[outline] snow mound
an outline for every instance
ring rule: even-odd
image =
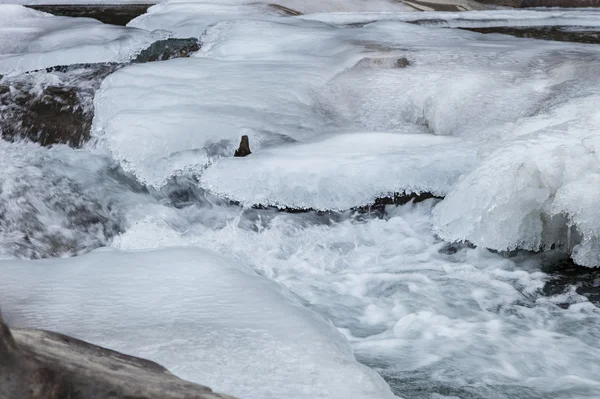
[[[153,42],[164,37],[159,33],[153,34],[144,30],[103,24],[96,20],[88,18],[80,18],[60,17],[20,6],[0,4],[0,74],[17,73],[60,65],[80,63],[113,62],[126,62],[138,52],[147,47]]]
[[[366,12],[316,13],[299,16],[298,18],[334,24],[363,24],[378,21],[389,21],[408,22],[430,27],[455,28],[512,27],[557,26],[596,27],[600,26],[600,11],[593,9],[587,9],[583,12],[578,10],[495,10],[451,12],[420,12],[412,13],[390,12]]]
[[[249,269],[206,250],[180,248],[156,251],[134,252],[100,251],[76,258],[33,262],[19,261],[1,261],[3,276],[0,282],[3,299],[3,313],[13,325],[48,329],[71,335],[113,349],[159,362],[180,377],[209,386],[215,390],[248,399],[283,398],[395,398],[389,387],[379,375],[355,360],[348,342],[330,323],[298,303],[287,290]]]
[[[210,166],[201,177],[201,186],[213,193],[239,202],[244,205],[266,205],[299,209],[342,210],[373,203],[376,198],[391,195],[395,192],[418,193],[427,192],[443,197],[449,189],[463,172],[470,169],[476,155],[468,144],[455,138],[438,136],[421,132],[421,134],[383,133],[365,133],[341,134],[312,142],[267,149],[243,158],[224,158]],[[411,130],[419,132],[419,127],[413,126]]]
[[[319,70],[310,66],[286,65],[268,61],[235,62],[198,58],[175,60],[127,67],[111,75],[104,81],[95,98],[95,114],[91,133],[109,148],[114,158],[145,184],[160,187],[172,176],[187,173],[200,173],[210,161],[223,155],[232,155],[241,135],[246,134],[259,141],[279,140],[282,131],[288,137],[300,137],[317,128],[321,122],[311,115],[312,100],[307,82],[310,78],[319,79]],[[252,146],[256,148],[259,142],[253,141]]]
[[[595,105],[600,99],[598,94],[581,98],[556,107],[551,112],[519,121],[508,129],[507,136],[515,135],[514,139],[483,147],[476,168],[454,187],[443,202],[436,207],[434,219],[440,236],[448,240],[468,240],[478,245],[499,250],[525,249],[534,251],[557,248],[569,253],[577,264],[588,266],[600,266],[600,219],[597,214],[599,193],[600,161],[597,154],[600,150],[600,140],[596,132],[600,124],[600,113]],[[594,84],[588,90],[600,92]]]

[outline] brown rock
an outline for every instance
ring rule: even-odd
[[[231,397],[214,393],[209,388],[182,380],[169,373],[165,368],[153,362],[112,351],[61,334],[39,330],[10,330],[0,316],[0,399],[101,399],[105,398],[118,399],[184,399],[232,399]]]
[[[251,154],[249,143],[249,139],[247,135],[243,135],[238,149],[234,152],[234,157],[244,157],[250,154]]]

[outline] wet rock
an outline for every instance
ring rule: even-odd
[[[45,146],[60,143],[64,143],[74,147],[79,147],[88,140],[93,116],[93,97],[104,78],[122,66],[122,64],[110,63],[84,64],[51,68],[0,79],[0,134],[5,140],[13,141],[26,139]]]
[[[142,63],[165,60],[176,58],[180,58],[189,57],[191,54],[200,50],[200,44],[196,38],[172,38],[164,40],[160,40],[154,43],[140,53],[131,63]]]
[[[563,294],[573,290],[578,294],[585,297],[596,306],[600,307],[600,268],[591,268],[576,265],[570,257],[564,256],[551,258],[543,261],[542,270],[550,276],[543,288],[543,293],[548,296],[553,296]],[[567,309],[571,304],[566,302],[557,305]]]
[[[269,4],[269,8],[270,7],[284,14],[285,15],[291,16],[295,16],[302,15],[302,13],[298,11],[289,8],[278,4]]]
[[[600,0],[478,0],[480,3],[485,4],[496,5],[520,8],[535,7],[600,7]]]
[[[249,143],[249,139],[247,135],[243,135],[238,149],[234,152],[234,157],[244,157],[251,154]]]
[[[93,99],[96,91],[107,76],[126,65],[125,63],[97,63],[95,64],[80,64],[54,67],[13,76],[0,77],[0,136],[9,141],[28,140],[46,146],[57,144],[65,144],[78,148],[88,140],[94,114]],[[198,41],[193,39],[168,39],[155,42],[136,57],[131,63],[140,63],[186,57],[200,48]]]
[[[107,24],[119,25],[124,26],[133,19],[147,12],[147,10],[152,4],[109,5],[29,5],[28,7],[58,16],[77,17],[84,17],[93,18]]]
[[[545,26],[541,27],[501,27],[479,28],[460,28],[462,29],[485,34],[496,33],[509,35],[522,38],[527,38],[558,41],[583,43],[600,44],[600,31],[582,28],[575,29],[572,27],[550,26]]]
[[[172,399],[186,398],[205,399],[226,399],[231,397],[214,393],[209,388],[182,380],[169,373],[165,368],[156,363],[99,347],[61,334],[38,330],[10,330],[0,316],[0,398],[60,399],[67,398],[75,399],[100,398],[141,398]]]

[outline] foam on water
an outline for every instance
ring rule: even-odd
[[[463,249],[453,254],[432,234],[430,214],[437,201],[429,200],[424,203],[388,209],[388,217],[381,219],[343,217],[337,220],[323,220],[315,213],[298,215],[266,212],[231,214],[226,224],[216,228],[196,223],[186,224],[182,218],[159,222],[146,218],[114,240],[113,245],[122,248],[150,248],[165,244],[165,236],[176,245],[195,245],[230,255],[289,288],[311,308],[328,317],[347,337],[360,360],[374,367],[386,377],[398,395],[411,398],[429,398],[436,394],[449,394],[463,398],[590,398],[600,394],[598,375],[600,310],[574,291],[550,297],[543,296],[542,288],[549,277],[541,271],[539,260],[527,258],[510,260],[481,249]],[[556,305],[566,302],[571,305],[567,310]]]

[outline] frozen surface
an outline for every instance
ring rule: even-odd
[[[499,250],[510,250],[522,248],[534,251],[556,247],[573,254],[573,259],[580,265],[595,266],[599,264],[598,240],[600,236],[600,219],[596,216],[598,187],[596,183],[600,172],[598,154],[600,143],[596,130],[600,124],[600,115],[595,105],[600,99],[600,87],[588,83],[586,89],[581,88],[580,94],[596,93],[558,106],[543,117],[538,116],[521,120],[506,129],[519,137],[507,143],[502,143],[499,148],[482,151],[477,167],[450,191],[449,195],[436,209],[436,223],[441,236],[450,240],[468,240],[482,246]]]
[[[577,10],[559,9],[549,9],[547,10],[498,10],[451,12],[426,12],[408,13],[386,12],[382,13],[370,12],[354,13],[350,12],[340,13],[315,13],[297,17],[299,18],[335,24],[359,24],[377,21],[388,21],[409,22],[431,27],[453,28],[462,27],[511,27],[526,26],[530,27],[539,26],[579,26],[596,27],[600,26],[600,12],[596,9]]]
[[[396,192],[417,193],[426,192],[443,197],[463,172],[469,170],[475,158],[473,147],[455,138],[431,135],[426,132],[419,134],[401,133],[374,133],[340,134],[313,142],[272,148],[258,152],[244,158],[224,158],[211,165],[202,176],[201,185],[213,193],[239,202],[244,205],[256,204],[295,208],[306,208],[322,210],[344,210],[354,207],[373,203],[376,198],[392,195]],[[409,126],[408,131],[415,131],[415,127]]]
[[[223,0],[219,1],[169,0],[151,7],[146,14],[139,16],[127,25],[151,30],[160,29],[168,30],[178,37],[200,37],[207,27],[221,21],[247,19],[270,19],[271,17],[301,13],[326,12],[375,11],[403,11],[414,11],[414,9],[399,2],[387,0],[328,0],[322,1],[288,0],[274,1],[264,0],[260,1],[248,0]]]
[[[160,251],[126,253],[106,250],[71,259],[30,262],[0,261],[3,276],[0,286],[0,295],[9,322],[21,326],[33,326],[69,334],[110,348],[157,361],[179,376],[206,385],[219,392],[226,392],[241,398],[394,398],[388,386],[379,375],[356,361],[346,340],[336,329],[318,315],[300,305],[286,290],[251,270],[208,251],[197,249],[173,249]]]
[[[16,73],[59,65],[100,62],[120,62],[127,61],[138,52],[147,47],[154,41],[164,37],[160,33],[154,34],[143,30],[103,24],[94,19],[61,17],[23,7],[19,5],[0,4],[0,74]]]

